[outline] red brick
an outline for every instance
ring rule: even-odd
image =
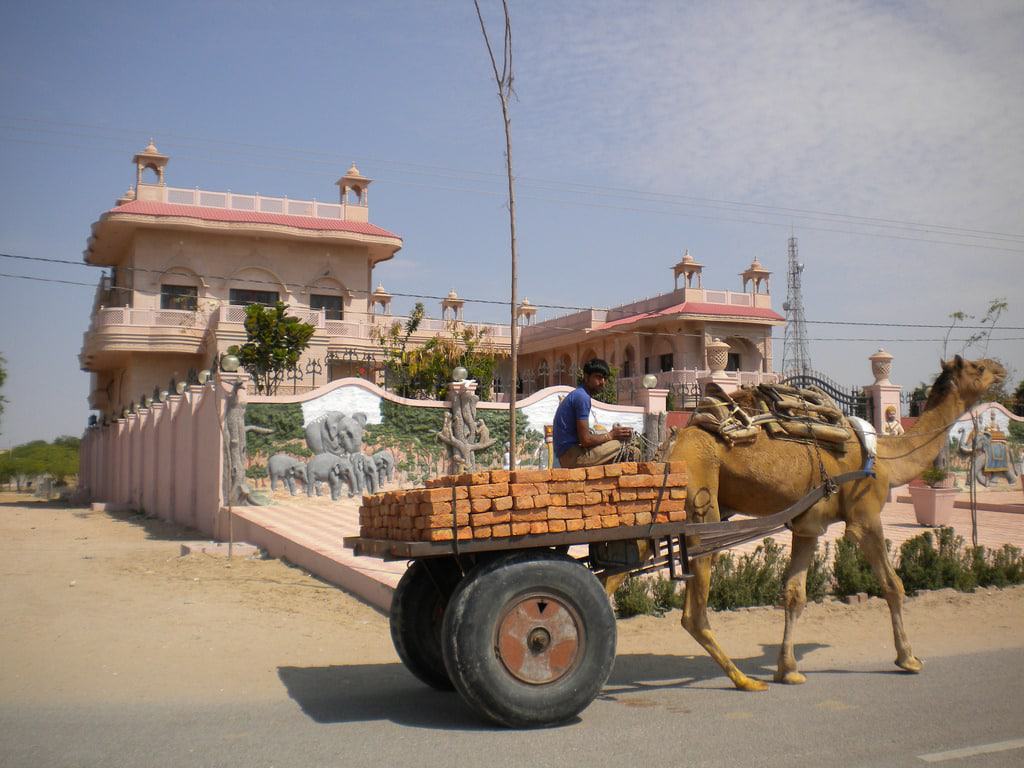
[[[582,492],[585,487],[584,481],[558,481],[556,482],[551,482],[547,484],[547,490],[552,493],[559,493]]]
[[[450,514],[444,515],[435,515],[426,517],[426,528],[438,528],[451,527],[452,520]],[[470,522],[468,513],[456,514],[456,525],[466,525]]]
[[[610,515],[605,515],[600,518],[602,527],[607,528],[617,527],[619,524],[619,516],[616,514],[612,514]]]
[[[565,506],[567,503],[567,498],[566,494],[551,493],[553,494],[548,494],[548,502],[550,505],[561,506]]]
[[[580,492],[576,493],[571,493],[567,494],[567,504],[570,506],[581,506],[587,504],[587,494]]]
[[[598,466],[590,467],[585,468],[587,480],[593,480],[605,478],[605,468],[603,464]]]
[[[528,483],[545,482],[549,480],[551,470],[515,470],[510,473],[510,481],[514,483]]]
[[[618,497],[618,501],[631,501],[636,500],[637,496],[637,490],[629,489],[627,490],[620,490],[617,495]]]
[[[576,531],[583,530],[585,526],[585,522],[584,519],[571,519],[565,521],[567,531]]]
[[[669,512],[669,520],[673,522],[682,521],[686,519],[686,515],[684,510],[673,510]]]
[[[473,527],[484,526],[492,526],[498,524],[509,523],[511,519],[510,512],[496,512],[492,511],[470,515],[470,523]]]
[[[669,499],[685,499],[687,496],[687,490],[684,488],[672,488],[669,492]]]
[[[651,475],[632,474],[634,475],[625,474],[618,479],[619,488],[638,488],[653,487],[658,483],[658,479]]]
[[[546,520],[542,522],[531,523],[529,531],[532,534],[545,534],[549,532],[548,524]]]
[[[492,508],[498,511],[501,511],[511,509],[513,505],[513,499],[509,495],[493,499]],[[530,499],[534,497],[526,497]]]
[[[511,518],[512,522],[536,522],[548,519],[547,508],[542,509],[526,510],[513,513]]]
[[[535,506],[535,502],[536,496],[517,496],[513,498],[508,497],[514,508],[518,510],[525,509],[533,509]]]
[[[639,512],[634,515],[634,525],[647,525],[651,523],[652,517],[651,512]]]
[[[496,484],[488,484],[474,485],[469,488],[469,494],[470,498],[488,498],[490,499],[502,496],[507,496],[509,493],[509,483],[498,483]]]
[[[511,535],[511,524],[499,524],[492,526],[492,538],[506,537]]]
[[[580,518],[583,516],[581,508],[574,507],[554,506],[550,506],[547,510],[547,519],[565,519]]]
[[[670,512],[684,510],[685,508],[685,501],[681,500],[663,499],[659,507],[659,511]]]
[[[635,515],[631,514],[618,514],[619,524],[625,526],[631,526],[635,524]]]
[[[473,539],[484,539],[491,538],[492,534],[492,527],[490,526],[473,527]]]
[[[550,494],[546,493],[541,493],[533,498],[534,507],[541,507],[549,505],[551,503]]]
[[[659,489],[651,488],[637,488],[636,491],[638,500],[652,500],[657,498],[659,494]],[[667,492],[662,495],[667,497]]]
[[[509,482],[510,471],[506,470],[491,470],[489,474],[490,478],[490,483],[505,483]]]
[[[508,485],[508,494],[515,497],[520,496],[533,496],[539,493],[539,490],[536,484],[530,483],[512,483]]]
[[[548,531],[551,533],[557,533],[566,531],[567,527],[566,520],[556,519],[548,521]]]
[[[486,512],[491,509],[492,501],[490,498],[475,498],[470,501],[472,512],[477,513]]]
[[[571,470],[567,468],[555,468],[550,470],[550,481],[566,481],[571,479],[570,474]]]
[[[613,478],[618,477],[622,474],[622,469],[621,464],[617,463],[613,463],[605,466],[605,476],[609,478]]]
[[[645,474],[660,475],[664,473],[664,464],[659,462],[640,462],[637,466],[638,473]]]
[[[584,528],[587,530],[598,529],[602,528],[601,517],[588,517],[583,519],[584,524]]]
[[[688,475],[685,473],[670,473],[667,477],[667,485],[672,486],[685,486],[688,482]]]
[[[511,536],[519,536],[529,534],[531,523],[527,522],[517,522],[511,524]]]
[[[637,474],[637,462],[622,462],[617,465],[621,468],[621,475],[633,475]]]

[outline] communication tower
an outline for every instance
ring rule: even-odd
[[[791,235],[788,241],[787,298],[783,305],[786,321],[781,371],[786,374],[808,374],[811,370],[811,362],[808,347],[806,324],[802,298],[801,275],[805,265],[798,261],[797,238]]]

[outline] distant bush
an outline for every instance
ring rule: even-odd
[[[614,602],[616,614],[619,618],[627,618],[638,615],[648,615],[658,613],[647,580],[636,576],[628,576],[614,592]]]
[[[816,546],[815,551],[808,569],[806,579],[806,596],[809,601],[820,601],[829,595],[833,586],[833,572],[829,563],[831,552],[830,542],[826,542],[823,551]]]
[[[901,547],[897,571],[908,594],[913,594],[920,590],[932,590],[950,587],[962,591],[972,591],[977,584],[977,578],[972,566],[972,558],[963,550],[963,538],[956,535],[952,528],[944,527],[939,529],[937,547],[934,535],[929,531],[906,541]]]
[[[779,600],[786,560],[783,556],[783,548],[772,538],[766,538],[753,553],[740,556],[737,560],[730,552],[720,555],[712,565],[711,584],[708,600],[709,607],[718,610],[757,605],[775,605]]]
[[[836,546],[834,566],[834,592],[839,598],[864,592],[874,596],[881,596],[881,588],[870,567],[857,545],[843,537],[836,541]]]

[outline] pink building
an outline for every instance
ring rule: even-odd
[[[169,159],[151,143],[133,158],[136,184],[94,223],[84,256],[86,263],[107,268],[109,273],[101,279],[79,358],[82,369],[92,373],[88,405],[106,415],[120,416],[123,410],[197,371],[208,369],[229,346],[245,342],[244,305],[284,301],[293,313],[317,328],[299,370],[307,370],[302,389],[373,368],[378,346],[372,330],[405,319],[391,316],[391,297],[381,285],[373,287],[373,267],[393,257],[403,244],[400,236],[369,222],[368,189],[372,182],[353,165],[337,182],[341,199],[331,203],[167,186],[165,175]],[[426,319],[412,342],[423,342],[445,329],[444,319]],[[509,328],[491,325],[490,339],[500,348],[509,349]],[[442,313],[462,317],[460,300],[454,294],[441,303]],[[320,372],[308,368],[315,360]]]
[[[714,377],[717,382],[739,386],[773,379],[771,329],[785,323],[785,319],[771,308],[768,271],[756,260],[741,274],[742,292],[706,289],[702,283],[702,266],[687,252],[673,268],[675,283],[672,291],[604,310],[589,309],[538,323],[531,322],[535,310],[525,301],[519,361],[524,391],[528,393],[550,385],[574,383],[574,370],[592,357],[601,357],[618,369],[619,403],[639,403],[641,382],[645,374],[655,374],[658,386],[676,394],[676,407],[684,405],[687,392],[696,392],[697,382]]]

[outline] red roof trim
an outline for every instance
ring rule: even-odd
[[[159,216],[189,218],[210,221],[279,225],[308,230],[346,232],[401,240],[400,236],[370,223],[347,221],[336,219],[226,209],[136,200],[111,209],[109,213]]]
[[[695,302],[684,302],[655,312],[641,313],[618,319],[597,326],[592,330],[603,330],[622,325],[630,324],[641,320],[667,316],[688,314],[697,315],[708,315],[759,320],[784,321],[785,318],[769,308],[749,307]]]

